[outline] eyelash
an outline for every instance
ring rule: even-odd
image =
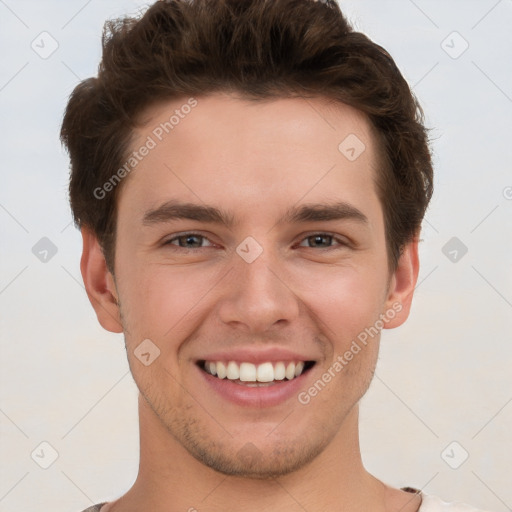
[[[189,251],[194,251],[198,249],[204,249],[208,247],[188,248],[180,246],[170,243],[177,240],[180,238],[192,237],[198,237],[209,241],[207,237],[199,233],[191,232],[185,232],[165,241],[163,245],[173,245],[176,250]],[[347,241],[339,238],[335,235],[331,233],[325,232],[319,232],[315,233],[309,234],[301,239],[301,242],[310,238],[319,237],[330,237],[332,242],[337,241],[340,247],[346,247],[350,245]],[[336,248],[336,246],[331,246],[327,247],[321,247],[321,249],[327,250]],[[306,248],[314,249],[317,247],[307,247]]]

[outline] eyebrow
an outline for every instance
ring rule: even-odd
[[[142,221],[143,225],[149,226],[174,220],[188,219],[208,223],[223,224],[231,228],[236,224],[234,215],[227,211],[211,206],[175,201],[168,201],[161,205],[144,213]],[[360,210],[346,202],[341,201],[329,204],[319,203],[304,204],[300,206],[293,206],[280,218],[276,224],[310,222],[316,222],[338,220],[354,220],[368,225],[368,218]]]

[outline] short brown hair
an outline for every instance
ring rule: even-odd
[[[199,96],[221,91],[234,92],[246,98],[261,99],[320,96],[347,104],[364,113],[377,133],[381,159],[377,182],[377,191],[383,208],[390,268],[395,269],[403,246],[417,235],[433,190],[433,169],[422,109],[388,52],[361,33],[352,29],[335,0],[168,0],[155,2],[142,17],[111,20],[105,24],[102,42],[103,54],[97,77],[84,80],[74,90],[69,100],[62,125],[61,138],[68,150],[71,162],[70,198],[75,224],[91,228],[102,246],[109,268],[113,272],[116,223],[116,203],[121,187],[116,187],[105,197],[99,198],[93,193],[113,176],[126,159],[131,134],[141,113],[150,103],[189,96]]]

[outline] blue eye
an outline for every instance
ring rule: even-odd
[[[164,242],[163,246],[172,246],[177,249],[190,250],[212,247],[215,245],[204,236],[197,233],[189,232],[191,233],[183,233],[173,237]],[[349,244],[342,239],[328,233],[314,233],[303,238],[299,245],[301,247],[327,249],[335,248],[338,246],[343,247]]]
[[[336,241],[338,245],[346,245],[346,243],[330,234],[326,233],[315,233],[317,234],[310,235],[304,238],[303,241],[306,241],[310,244],[309,248],[333,248],[332,242]],[[303,246],[301,242],[300,246]]]
[[[201,248],[203,247],[202,242],[209,239],[201,235],[194,233],[186,233],[172,238],[166,241],[164,245],[174,245],[184,249],[190,249]],[[176,240],[178,243],[174,243]]]

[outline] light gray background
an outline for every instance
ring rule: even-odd
[[[362,403],[361,439],[364,463],[377,477],[395,486],[412,485],[448,500],[462,500],[493,511],[512,510],[512,373],[510,369],[512,357],[512,142],[512,1],[350,0],[340,4],[355,26],[390,51],[423,105],[434,140],[436,192],[424,226],[421,273],[411,316],[406,326],[383,334],[380,360],[374,382]],[[79,270],[81,240],[71,221],[67,198],[68,161],[57,138],[66,99],[79,80],[95,74],[100,57],[100,36],[104,19],[138,11],[147,2],[132,0],[72,0],[66,1],[0,0],[0,43],[1,173],[0,210],[2,263],[0,279],[1,344],[0,409],[1,445],[0,512],[51,510],[57,512],[78,511],[98,501],[116,498],[129,488],[137,474],[138,458],[137,390],[128,371],[122,336],[102,331],[84,291]],[[31,250],[42,237],[50,238],[58,253],[43,263]],[[454,262],[441,249],[454,236],[469,249]],[[32,41],[40,53],[51,50],[52,40],[41,32],[47,31],[60,46],[45,60],[31,48]],[[52,449],[41,442],[49,443],[59,456],[47,470],[39,466],[52,462]]]

